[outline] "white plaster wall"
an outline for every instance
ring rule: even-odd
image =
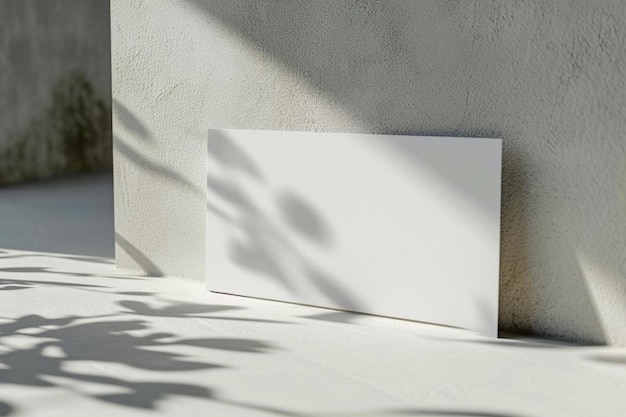
[[[501,328],[588,342],[626,345],[626,165],[626,11],[623,1],[502,1],[408,1],[112,0],[112,27],[117,256],[120,267],[203,279],[206,142],[206,132],[209,127],[500,137],[504,138],[500,321]]]

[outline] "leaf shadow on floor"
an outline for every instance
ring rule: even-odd
[[[0,293],[8,296],[17,290],[34,291],[45,289],[58,289],[86,291],[107,295],[132,297],[116,300],[117,307],[98,315],[71,315],[52,317],[36,314],[29,314],[18,317],[0,317],[0,386],[64,389],[102,402],[140,409],[155,409],[160,401],[172,396],[180,396],[216,400],[211,387],[195,384],[164,381],[162,376],[202,370],[225,369],[230,367],[215,360],[210,352],[229,351],[236,355],[265,354],[278,349],[265,341],[248,338],[234,338],[214,337],[189,338],[176,331],[162,332],[154,318],[186,321],[194,319],[224,321],[248,321],[256,323],[287,323],[279,321],[228,315],[224,313],[243,309],[236,306],[167,301],[153,297],[157,293],[146,291],[122,291],[99,280],[93,284],[88,278],[108,278],[138,280],[149,278],[132,276],[105,276],[73,271],[71,267],[58,269],[23,266],[0,267]],[[153,379],[139,380],[129,378],[127,373],[110,371],[119,367],[158,373]],[[20,411],[19,403],[11,404],[3,398],[0,402],[0,416],[6,416]],[[142,297],[150,302],[138,302],[135,297]],[[30,279],[32,273],[39,274],[38,279]],[[64,276],[64,280],[56,280],[56,276]],[[85,368],[84,363],[93,364]]]
[[[106,369],[107,365],[122,365],[135,369],[167,373],[226,368],[229,367],[206,359],[212,356],[205,350],[225,350],[243,354],[259,354],[274,351],[275,347],[261,340],[245,338],[186,338],[174,333],[158,332],[150,318],[153,314],[142,316],[134,309],[139,318],[129,320],[125,312],[96,316],[72,316],[51,318],[33,314],[11,319],[2,319],[0,326],[0,336],[3,348],[0,354],[0,385],[7,384],[34,387],[66,388],[76,390],[83,395],[102,401],[136,408],[155,409],[158,401],[174,395],[210,399],[214,397],[212,389],[200,385],[146,380],[142,381],[125,379],[123,375],[99,371],[100,366],[92,368],[95,372],[74,371],[72,365],[86,362],[94,362]],[[186,319],[198,317],[195,313],[204,313],[201,317],[208,318],[207,313],[228,310],[226,306],[205,306],[203,310],[199,305],[182,303],[160,309],[153,308],[151,312],[162,311],[166,317]],[[179,351],[181,346],[190,347],[203,350],[197,357],[202,359],[191,359]],[[3,401],[0,405],[0,415],[10,415],[16,408]],[[101,386],[100,393],[94,394],[81,388],[91,383]],[[127,300],[119,303],[127,307],[140,305]]]
[[[0,318],[0,388],[8,386],[35,389],[61,389],[111,405],[138,410],[155,410],[166,400],[178,397],[204,400],[239,409],[286,417],[305,417],[338,416],[349,417],[374,416],[424,416],[429,415],[457,417],[520,417],[514,414],[434,409],[383,409],[364,412],[330,413],[308,412],[233,399],[205,383],[190,383],[179,377],[191,372],[233,369],[218,358],[217,351],[229,352],[233,355],[250,355],[271,354],[281,349],[265,341],[251,338],[211,337],[189,338],[176,331],[165,332],[154,323],[157,317],[177,321],[200,320],[206,323],[240,321],[254,323],[274,323],[299,325],[303,323],[247,316],[243,307],[232,305],[189,303],[163,299],[148,291],[123,291],[101,280],[91,282],[88,278],[109,278],[104,276],[59,269],[20,267],[11,267],[0,270],[1,274],[17,275],[17,279],[0,277],[0,295],[2,290],[35,290],[46,288],[59,288],[129,297],[118,298],[115,308],[100,315],[69,315],[57,317],[29,314],[14,318]],[[306,318],[349,324],[358,315],[336,311],[326,312]],[[0,417],[20,413],[21,400],[11,405],[6,397],[0,400]],[[119,368],[139,371],[143,378],[130,377],[126,371],[116,372]],[[156,278],[113,276],[110,278],[138,280]],[[39,274],[37,281],[27,278],[33,273]],[[57,281],[55,277],[65,275],[65,280]]]

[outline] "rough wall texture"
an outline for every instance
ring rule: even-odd
[[[500,1],[304,1],[112,0],[112,14],[117,253],[119,265],[158,274],[173,274],[203,279],[206,141],[208,127],[500,137],[504,138],[500,322],[502,328],[586,342],[626,345],[626,148],[626,3],[619,1]]]
[[[111,165],[110,54],[109,0],[1,0],[0,8],[0,183],[11,182],[103,167]]]

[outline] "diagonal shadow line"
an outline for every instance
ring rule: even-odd
[[[125,128],[134,134],[134,137],[144,140],[151,140],[151,136],[148,129],[140,119],[122,103],[118,99],[112,98],[113,106],[113,111],[117,116],[116,120],[120,122]]]
[[[115,149],[128,159],[138,167],[145,169],[151,173],[166,180],[174,182],[186,188],[196,194],[200,194],[204,196],[203,192],[180,174],[174,170],[163,165],[151,161],[137,150],[118,136],[114,136],[115,142],[114,140]]]
[[[116,231],[115,236],[115,241],[130,257],[134,259],[137,263],[148,276],[159,277],[163,277],[164,275],[160,268],[154,263],[146,256],[135,246]]]
[[[109,258],[105,258],[73,256],[64,254],[54,254],[54,255],[36,252],[25,254],[13,254],[0,256],[0,259],[9,259],[30,258],[43,257],[48,258],[73,260],[77,261],[94,263],[107,264],[112,264],[115,262]],[[9,253],[11,252],[5,251],[0,251],[0,253]]]
[[[214,313],[223,311],[238,310],[242,309],[242,307],[226,305],[187,304],[168,306],[160,308],[155,308],[144,302],[128,300],[123,300],[117,303],[123,307],[124,307],[130,311],[123,311],[123,313],[137,314],[138,315],[160,317],[194,317],[198,314]]]
[[[286,324],[293,325],[298,323],[275,320],[262,319],[237,317],[215,316],[208,316],[206,317],[194,317],[196,318],[200,318],[220,321],[243,322],[263,323],[274,324]]]
[[[54,281],[23,280],[19,280],[0,278],[0,290],[6,290],[5,284],[9,286],[13,285],[32,288],[33,287],[42,285],[49,286],[74,287],[81,288],[111,288],[106,286],[90,284],[84,284],[68,282]]]
[[[478,411],[457,409],[455,410],[437,409],[421,408],[394,408],[373,410],[364,412],[334,412],[330,413],[300,412],[277,407],[254,404],[241,401],[226,399],[219,397],[214,400],[222,403],[232,405],[258,411],[266,412],[272,415],[287,417],[393,417],[409,416],[422,417],[434,416],[447,417],[526,417],[525,415],[500,412]]]

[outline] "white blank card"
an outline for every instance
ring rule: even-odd
[[[236,130],[209,130],[208,140],[206,284],[211,291],[270,299],[460,327],[493,336],[497,335],[500,221],[501,139],[494,139]]]

